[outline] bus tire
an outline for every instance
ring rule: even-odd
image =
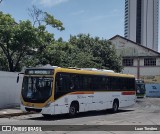
[[[118,112],[119,105],[119,101],[118,100],[114,100],[112,108],[112,112],[114,113]]]
[[[77,115],[78,109],[77,104],[75,103],[71,103],[69,110],[69,113],[70,117],[75,117]]]

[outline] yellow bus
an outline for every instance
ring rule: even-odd
[[[45,117],[52,115],[69,113],[71,116],[75,116],[79,112],[83,112],[97,110],[111,109],[115,112],[117,112],[119,108],[126,107],[134,104],[136,100],[135,81],[135,77],[132,75],[116,73],[112,71],[105,70],[91,69],[69,68],[53,67],[42,67],[40,68],[30,68],[26,69],[24,74],[21,93],[21,109],[28,112],[33,111],[41,113]]]

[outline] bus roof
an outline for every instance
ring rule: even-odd
[[[126,77],[135,78],[135,76],[133,75],[127,74],[115,73],[114,71],[108,70],[109,71],[105,70],[88,70],[79,68],[75,69],[65,68],[55,68],[56,72],[66,72],[71,73],[84,74],[99,75],[116,76],[114,77],[118,76],[116,77]]]
[[[59,67],[57,66],[41,66],[43,67],[37,67],[27,68],[25,68],[30,70],[33,69],[54,69]]]

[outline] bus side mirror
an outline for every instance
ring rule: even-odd
[[[19,75],[18,73],[17,80],[17,84],[19,81]]]
[[[19,74],[25,74],[22,72],[20,73],[18,73],[17,80],[17,84],[19,81]]]

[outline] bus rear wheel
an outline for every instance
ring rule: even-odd
[[[116,100],[113,102],[112,111],[114,113],[118,112],[119,104],[117,100]]]

